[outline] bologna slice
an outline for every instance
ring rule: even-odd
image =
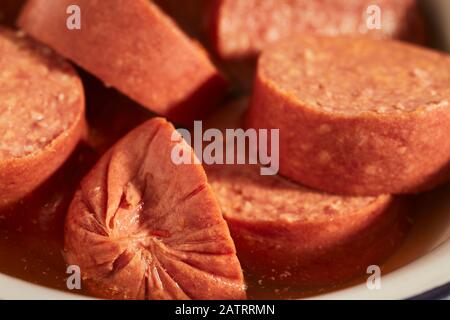
[[[203,49],[188,38],[177,27],[158,7],[148,0],[136,0],[124,2],[120,0],[29,0],[23,10],[19,19],[19,24],[24,30],[37,39],[47,44],[66,57],[72,60],[101,79],[106,84],[114,87],[154,112],[168,117],[175,121],[184,123],[201,117],[222,98],[226,90],[225,81],[212,64]],[[70,9],[75,5],[80,8],[80,29],[69,29],[65,24],[75,22],[66,11],[77,13],[76,9]]]
[[[311,287],[338,284],[364,274],[370,265],[379,265],[399,247],[407,231],[406,215],[399,204],[395,203],[391,196],[363,197],[336,196],[316,191],[291,182],[279,176],[261,176],[258,165],[215,165],[207,168],[208,178],[220,204],[237,249],[238,256],[245,270],[265,284],[274,283]]]
[[[246,297],[242,271],[228,229],[201,165],[174,165],[171,159],[172,150],[176,146],[191,155],[193,151],[180,137],[178,142],[171,142],[175,129],[163,119],[150,120],[131,132],[108,151],[84,179],[71,204],[66,221],[65,236],[66,259],[69,264],[78,265],[89,291],[96,296],[117,299],[241,299]]]
[[[0,207],[7,206],[27,195],[53,174],[70,155],[85,132],[84,107],[84,95],[81,81],[72,67],[61,58],[52,53],[50,49],[37,44],[25,37],[23,33],[0,27]]]
[[[399,247],[408,229],[408,225],[406,211],[402,202],[387,195],[371,197],[356,197],[332,195],[317,191],[292,182],[280,176],[261,176],[259,165],[211,165],[205,167],[209,181],[216,195],[236,246],[238,255],[245,271],[253,278],[264,284],[285,284],[304,287],[326,286],[340,283],[365,273],[368,266],[381,263]],[[246,110],[248,99],[242,99],[226,107],[218,114],[209,119],[206,126],[217,128],[222,131],[241,127]]]
[[[212,45],[220,56],[227,59],[254,56],[269,44],[281,39],[297,34],[320,34],[327,35],[350,34],[362,34],[380,38],[390,37],[422,43],[425,37],[424,24],[417,6],[414,0],[329,0],[325,1],[295,0],[284,1],[274,0],[215,0],[209,15],[209,29]],[[372,14],[370,5],[377,5],[381,14],[381,29],[369,29],[367,22],[367,9]]]
[[[450,55],[390,40],[373,40],[367,38],[304,36],[280,43],[264,52],[259,61],[252,100],[246,124],[254,128],[280,128],[280,171],[282,175],[311,187],[336,194],[367,195],[415,193],[429,189],[448,178],[448,166],[450,158]]]

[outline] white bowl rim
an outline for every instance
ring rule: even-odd
[[[311,299],[316,299],[337,300],[341,299],[356,300],[380,300],[409,299],[450,283],[450,239],[449,239],[425,255],[402,267],[386,275],[381,277],[381,290],[369,290],[365,283],[338,291],[312,297]]]
[[[382,277],[382,283],[381,290],[369,290],[365,284],[362,284],[341,290],[313,297],[310,299],[331,300],[376,300],[385,299],[389,300],[398,299],[408,299],[447,284],[450,282],[450,269],[442,266],[450,266],[450,239],[445,242],[424,256]],[[17,300],[75,300],[94,299],[90,297],[71,293],[49,288],[24,281],[4,274],[0,274],[0,299]]]

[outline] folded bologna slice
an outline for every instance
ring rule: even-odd
[[[247,122],[251,128],[280,128],[280,172],[291,179],[321,190],[341,194],[366,195],[412,193],[429,189],[447,178],[450,155],[450,55],[440,53],[390,40],[371,40],[366,38],[301,36],[281,43],[265,51],[259,61],[252,100]]]
[[[47,44],[66,57],[72,60],[104,81],[153,111],[179,122],[186,122],[199,118],[220,100],[225,92],[225,82],[210,61],[203,49],[183,34],[177,27],[158,7],[148,0],[133,0],[126,3],[120,0],[101,1],[97,0],[29,0],[21,13],[19,24],[24,30],[37,39]],[[79,12],[80,29],[69,29],[66,24],[72,28],[76,21]]]
[[[370,265],[380,265],[401,243],[407,230],[406,215],[390,196],[384,195],[376,197],[349,197],[326,194],[293,183],[279,176],[261,176],[259,166],[249,165],[215,165],[207,168],[208,178],[220,204],[237,249],[238,256],[245,270],[265,283],[277,283],[310,287],[337,284],[364,274]]]
[[[31,192],[56,171],[74,149],[85,130],[84,111],[84,96],[82,84],[78,76],[69,64],[46,48],[24,37],[23,33],[0,27],[0,208],[9,205]]]
[[[171,160],[171,152],[175,148],[192,155],[194,151],[181,139],[172,143],[172,137],[176,137],[174,127],[164,120],[157,118],[147,122],[130,133],[105,154],[99,162],[83,180],[68,212],[65,231],[66,262],[80,266],[83,278],[91,293],[100,297],[124,299],[245,299],[245,289],[241,268],[227,227],[201,165],[175,165]]]
[[[381,38],[390,37],[423,43],[425,38],[424,23],[415,0],[330,0],[326,1],[294,0],[285,1],[273,0],[215,0],[209,15],[208,29],[213,47],[222,58],[240,58],[256,55],[269,44],[278,40],[297,34],[306,33],[333,35],[344,34],[366,34],[373,37]],[[369,28],[377,22],[379,13],[381,28]]]
[[[325,286],[341,283],[351,278],[364,274],[369,265],[380,264],[401,244],[408,228],[406,212],[401,202],[388,195],[372,197],[354,197],[333,195],[313,190],[278,176],[261,176],[259,165],[212,165],[205,167],[209,181],[218,199],[237,249],[238,256],[244,268],[252,278],[263,284],[285,284],[304,287]],[[231,104],[207,122],[207,127],[222,130],[240,128],[247,104],[247,98]]]

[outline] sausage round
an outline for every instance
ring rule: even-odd
[[[450,158],[450,73],[450,59],[449,55],[390,40],[375,40],[366,38],[302,36],[277,44],[263,53],[259,61],[255,85],[246,125],[255,128],[280,128],[280,171],[282,175],[311,187],[333,193],[359,195],[396,194],[420,192],[431,188],[448,178],[448,166]]]
[[[228,229],[201,165],[175,165],[171,159],[171,152],[176,145],[192,156],[193,151],[180,137],[178,141],[172,141],[176,129],[163,119],[157,118],[145,123],[127,135],[108,151],[84,179],[70,206],[65,227],[65,242],[66,260],[70,264],[79,266],[85,283],[92,294],[101,297],[121,299],[245,299],[245,288],[242,271]]]
[[[209,181],[216,195],[236,246],[239,259],[249,276],[265,284],[285,284],[302,287],[325,286],[341,283],[353,277],[364,274],[369,265],[381,263],[387,257],[392,254],[402,241],[408,228],[406,211],[401,202],[388,195],[383,195],[372,197],[356,197],[332,195],[317,191],[292,182],[280,176],[261,176],[259,165],[211,165],[205,167]],[[224,132],[228,129],[242,128],[243,121],[248,103],[248,99],[241,99],[231,104],[209,119],[205,125],[209,128],[216,128]]]
[[[142,0],[129,1],[125,6],[122,0],[111,0],[107,2],[100,0],[59,0],[55,1],[41,0],[32,0],[27,2],[21,14],[18,24],[33,37],[47,44],[64,56],[70,59],[98,77],[106,84],[115,87],[125,94],[156,113],[166,116],[177,122],[185,123],[201,117],[221,100],[226,90],[226,83],[208,58],[206,52],[181,32],[172,20],[165,15],[152,1]],[[80,29],[70,29],[65,25],[77,21],[65,12],[71,7],[73,16],[77,12],[74,5],[80,8]]]
[[[220,204],[237,249],[238,256],[245,270],[265,284],[274,283],[308,287],[325,286],[342,283],[353,278],[364,274],[370,265],[380,265],[388,256],[392,254],[402,241],[407,229],[405,212],[400,209],[391,196],[384,195],[376,197],[346,197],[322,193],[291,182],[279,176],[261,176],[259,167],[254,165],[215,165],[206,168],[208,178]]]
[[[425,41],[424,22],[415,0],[342,0],[322,1],[300,0],[281,1],[277,0],[215,0],[209,13],[208,30],[212,45],[222,58],[229,59],[246,57],[256,55],[269,44],[281,39],[297,34],[322,34],[327,35],[350,34],[362,34],[380,38],[390,37],[422,43]],[[370,5],[376,5],[380,8],[381,22],[381,29],[369,29],[367,22],[367,11],[371,16],[375,13],[369,9]]]
[[[70,155],[85,132],[84,105],[84,94],[81,81],[71,66],[44,46],[39,45],[25,37],[23,33],[0,27],[0,208],[9,205],[20,199],[32,191],[53,174]]]

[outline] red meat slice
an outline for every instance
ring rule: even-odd
[[[407,228],[405,212],[394,202],[392,197],[386,195],[375,197],[345,197],[328,194],[313,190],[291,182],[279,176],[261,176],[258,165],[219,165],[206,168],[208,178],[220,204],[237,249],[238,256],[245,270],[251,274],[253,278],[261,279],[264,283],[275,283],[309,287],[335,285],[364,274],[370,265],[379,265],[398,248],[405,236]]]
[[[253,128],[278,128],[280,132],[280,173],[284,176],[313,188],[339,194],[367,195],[415,193],[430,189],[447,180],[450,160],[450,55],[392,40],[376,40],[367,38],[345,37],[302,36],[283,41],[264,52],[260,57],[247,125]]]
[[[378,38],[394,38],[422,43],[425,41],[424,22],[417,5],[414,0],[292,0],[215,0],[210,13],[208,30],[212,44],[220,56],[227,59],[253,56],[257,54],[269,44],[296,34],[313,34],[334,35],[345,34],[358,35],[362,34]],[[378,5],[381,11],[381,29],[368,30],[366,12],[370,5]]]
[[[71,66],[48,48],[38,44],[26,37],[23,32],[0,28],[0,207],[8,206],[30,193],[40,185],[59,168],[72,152],[85,132],[84,103],[84,94],[81,81]]]
[[[96,296],[118,299],[245,299],[245,287],[242,273],[229,232],[201,165],[174,165],[171,160],[172,149],[179,143],[183,144],[183,152],[193,153],[190,147],[180,138],[179,142],[170,142],[175,129],[163,119],[156,118],[147,122],[133,131],[120,141],[107,153],[84,179],[70,207],[66,222],[65,239],[66,258],[68,263],[80,266],[83,278],[90,291]]]
[[[398,248],[405,236],[408,228],[406,211],[402,202],[388,195],[383,195],[372,197],[356,197],[333,195],[311,189],[278,176],[261,176],[259,165],[212,165],[205,167],[209,181],[216,195],[236,246],[239,259],[248,275],[264,284],[304,287],[328,286],[342,283],[352,278],[365,274],[368,266],[375,264],[379,265]],[[240,128],[248,101],[244,99],[231,104],[207,121],[207,127],[222,130]]]
[[[191,120],[200,118],[210,111],[222,98],[226,91],[226,83],[208,58],[205,50],[182,33],[173,21],[162,12],[152,1],[144,0],[129,1],[125,3],[121,0],[28,0],[18,21],[19,26],[36,39],[45,43],[99,78],[106,84],[112,86],[154,112],[166,116],[175,121],[190,124]],[[71,5],[77,5],[80,9],[80,29],[70,30],[65,25],[70,16],[66,12]]]

